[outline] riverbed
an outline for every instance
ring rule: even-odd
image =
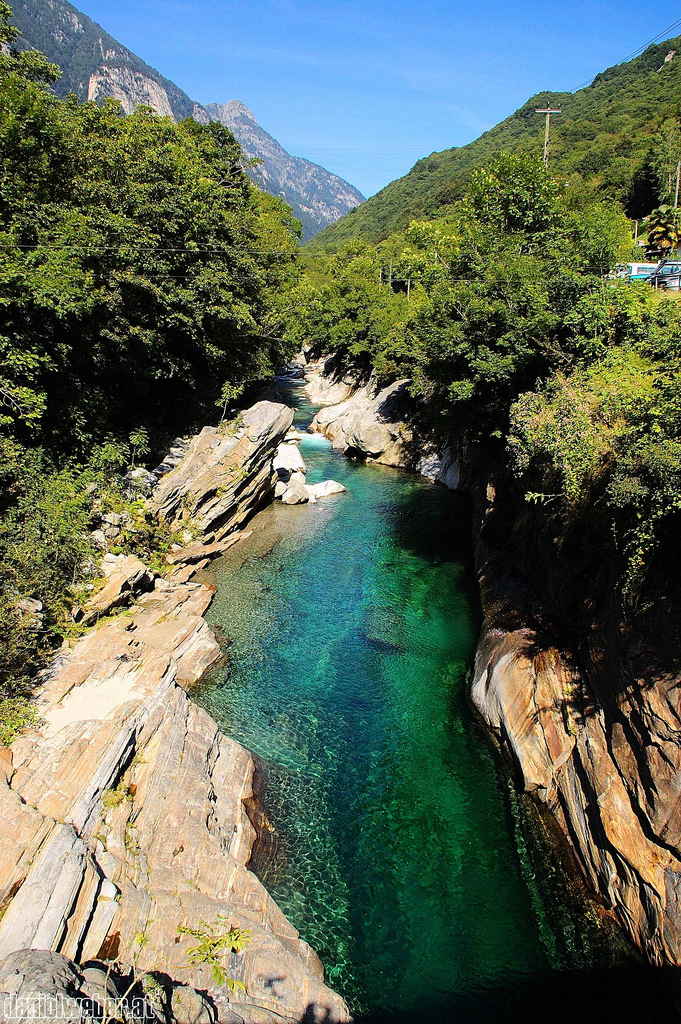
[[[429,1021],[461,999],[490,1007],[490,994],[522,988],[524,981],[579,962],[589,951],[573,950],[573,962],[566,964],[562,941],[548,923],[556,907],[547,907],[530,864],[506,774],[468,702],[467,683],[479,628],[479,607],[472,569],[469,513],[463,498],[410,473],[348,461],[318,434],[305,434],[300,446],[312,484],[332,477],[348,490],[312,505],[286,507],[277,502],[255,517],[252,536],[215,564],[206,576],[218,589],[208,617],[229,654],[193,694],[226,731],[258,757],[259,799],[270,842],[254,867],[289,919],[321,957],[329,982],[357,1013],[422,1012]],[[300,387],[290,386],[282,399],[296,407],[296,423],[304,431],[314,412]]]

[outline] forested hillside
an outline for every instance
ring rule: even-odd
[[[48,88],[60,71],[38,52],[10,50],[9,7],[0,5],[0,161],[0,630],[0,744],[16,709],[6,714],[2,696],[18,697],[44,653],[75,627],[68,610],[84,582],[98,573],[91,535],[93,514],[125,513],[131,528],[122,545],[153,559],[168,545],[121,482],[126,469],[182,430],[216,419],[246,383],[270,377],[282,351],[279,296],[294,268],[298,238],[287,206],[253,186],[242,169],[242,153],[232,134],[218,123],[174,122],[144,109],[124,117],[118,104],[59,100]],[[25,599],[42,608],[39,617],[21,610]]]
[[[178,121],[191,117],[203,124],[212,119],[222,122],[235,135],[247,157],[259,162],[246,164],[246,172],[256,184],[274,196],[283,197],[303,225],[303,237],[308,239],[365,199],[357,189],[319,165],[290,155],[260,125],[240,101],[203,106],[195,102],[178,86],[164,77],[66,0],[17,0],[13,7],[13,23],[22,33],[14,43],[20,49],[36,49],[61,68],[62,75],[51,87],[62,99],[73,93],[81,100],[117,99],[126,113],[133,113],[138,105],[149,106],[162,116],[170,116]]]
[[[653,46],[632,61],[615,66],[599,74],[589,86],[574,93],[542,92],[531,98],[518,111],[468,145],[433,154],[418,161],[407,175],[393,182],[368,201],[317,237],[315,247],[332,249],[353,236],[378,241],[407,226],[411,220],[434,215],[463,195],[470,172],[503,151],[542,155],[545,119],[534,111],[549,104],[563,111],[551,121],[551,173],[567,179],[577,176],[596,183],[606,193],[621,200],[632,217],[646,215],[659,201],[659,190],[653,167],[665,162],[675,169],[681,150],[678,138],[669,138],[666,123],[681,114],[681,36]],[[666,64],[665,56],[674,49],[680,53]]]

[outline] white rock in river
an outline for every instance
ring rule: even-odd
[[[288,480],[291,474],[295,472],[306,473],[307,468],[297,445],[288,443],[280,443],[273,461],[273,470],[283,479]]]
[[[319,498],[334,494],[345,492],[346,488],[341,484],[333,480],[327,480],[317,484],[307,485],[307,490],[311,501],[315,501]]]
[[[297,480],[290,483],[282,497],[282,503],[292,505],[305,503],[309,501],[308,489],[304,483]]]

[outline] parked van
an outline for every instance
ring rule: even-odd
[[[658,269],[658,263],[651,263],[646,262],[642,263],[634,263],[618,264],[615,268],[612,276],[629,280],[646,280]]]
[[[647,278],[649,282],[653,287],[671,291],[677,291],[681,290],[681,262],[670,260],[661,260],[654,273]]]

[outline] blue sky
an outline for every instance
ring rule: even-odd
[[[679,17],[675,5],[653,5],[627,0],[579,0],[544,2],[487,0],[483,3],[416,0],[117,0],[80,0],[75,5],[201,103],[241,99],[253,112],[260,124],[292,152],[324,165],[370,195],[408,170],[418,158],[451,146],[465,144],[518,108],[529,96],[544,89],[573,90],[607,66],[616,64]]]

